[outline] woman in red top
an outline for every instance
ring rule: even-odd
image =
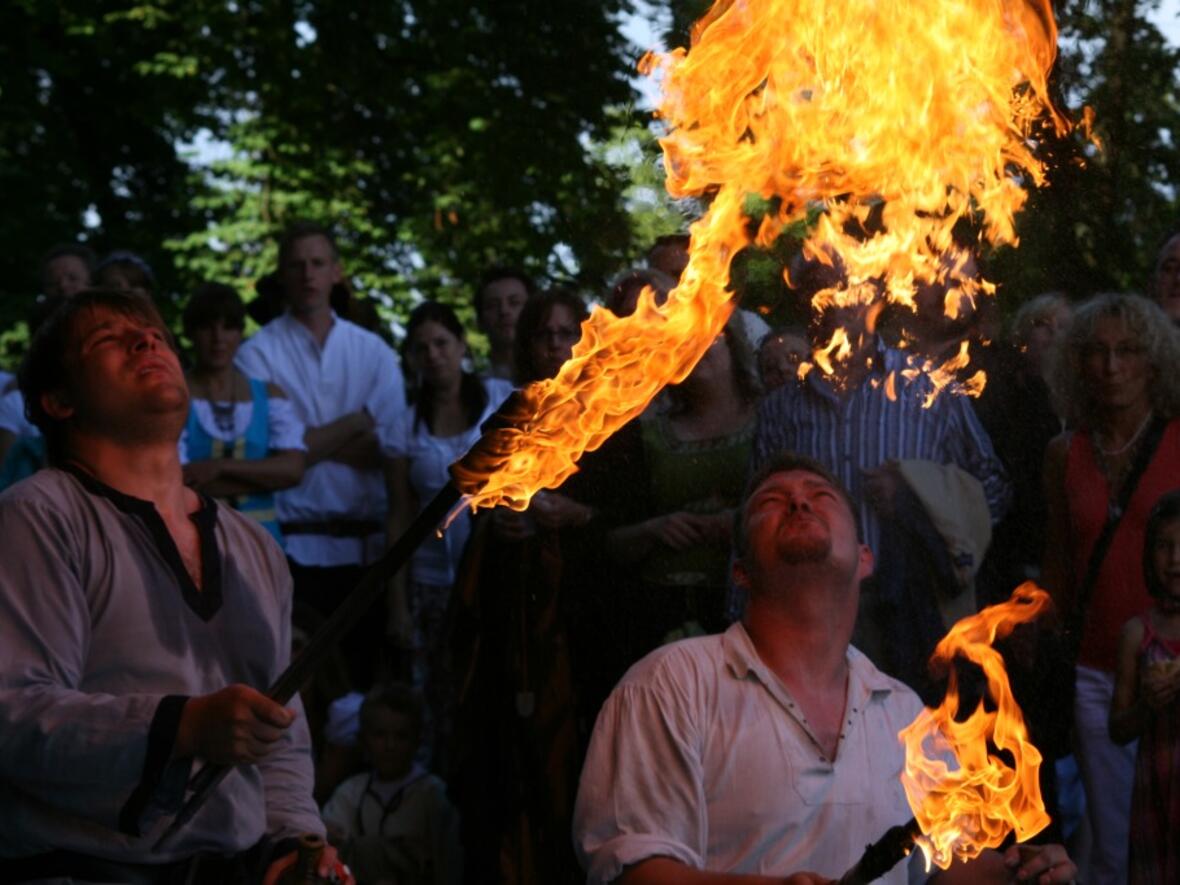
[[[1051,379],[1061,413],[1074,430],[1052,440],[1046,454],[1045,476],[1049,515],[1043,579],[1066,624],[1080,624],[1075,710],[1075,747],[1087,797],[1087,812],[1092,830],[1091,879],[1096,882],[1126,882],[1129,813],[1135,749],[1112,743],[1107,729],[1121,625],[1151,606],[1141,565],[1145,526],[1152,507],[1161,495],[1180,486],[1180,340],[1180,334],[1156,305],[1141,296],[1101,294],[1079,307],[1059,350]],[[1118,516],[1117,525],[1087,593],[1083,588],[1097,542],[1108,520]],[[1159,440],[1124,507],[1119,507],[1140,452]]]

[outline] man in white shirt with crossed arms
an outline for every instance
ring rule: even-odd
[[[387,503],[375,426],[391,422],[405,406],[404,383],[396,355],[380,337],[334,314],[330,301],[332,289],[345,278],[335,242],[327,228],[301,221],[287,229],[279,243],[279,274],[289,308],[240,347],[235,363],[244,374],[278,385],[286,393],[306,427],[307,470],[299,486],[276,494],[276,511],[295,583],[295,598],[328,615],[382,551]],[[354,678],[360,685],[371,680],[371,655],[382,637],[383,618],[368,618],[342,643]]]

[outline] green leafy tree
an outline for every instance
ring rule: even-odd
[[[206,277],[234,282],[243,288],[273,265],[273,235],[294,217],[310,217],[335,227],[355,286],[376,295],[389,320],[403,317],[416,297],[439,297],[465,305],[478,272],[491,261],[518,263],[533,271],[599,287],[634,250],[620,195],[627,183],[618,169],[593,161],[585,146],[609,135],[608,109],[633,101],[629,77],[635,61],[617,26],[631,0],[573,0],[558,5],[534,0],[418,0],[345,6],[320,0],[158,0],[150,3],[16,0],[0,9],[0,161],[0,180],[9,210],[0,221],[9,246],[4,255],[0,324],[7,326],[24,313],[37,289],[36,259],[51,243],[81,238],[101,251],[120,245],[143,253],[157,270],[166,303]],[[215,150],[181,149],[199,142]]]
[[[1180,224],[1177,188],[1180,183],[1180,102],[1177,77],[1180,50],[1169,44],[1147,15],[1159,3],[1128,0],[1072,0],[1057,6],[1061,37],[1056,79],[1062,102],[1077,113],[1084,105],[1092,108],[1100,150],[1077,134],[1066,144],[1046,144],[1056,155],[1046,188],[1034,192],[1018,223],[1019,249],[1000,251],[994,258],[994,275],[1007,286],[1002,292],[1011,302],[1050,289],[1063,289],[1077,296],[1107,290],[1145,291],[1159,246]]]

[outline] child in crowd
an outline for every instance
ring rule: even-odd
[[[1132,804],[1129,881],[1133,885],[1180,883],[1180,798],[1180,591],[1180,491],[1162,496],[1150,515],[1145,534],[1144,567],[1147,586],[1155,602],[1147,612],[1127,622],[1122,631],[1110,723],[1111,739],[1124,744],[1139,738]]]
[[[344,780],[321,812],[331,840],[361,885],[457,885],[462,877],[458,816],[447,797],[444,782],[413,762],[421,740],[423,714],[421,698],[405,685],[396,684],[376,689],[366,697],[360,712],[360,743],[372,770]]]

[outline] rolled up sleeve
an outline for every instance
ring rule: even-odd
[[[589,883],[609,883],[620,877],[626,868],[653,857],[668,857],[700,870],[705,862],[707,830],[700,743],[684,698],[671,684],[637,684],[622,683],[614,692],[600,713],[583,770],[574,815],[574,841]]]

